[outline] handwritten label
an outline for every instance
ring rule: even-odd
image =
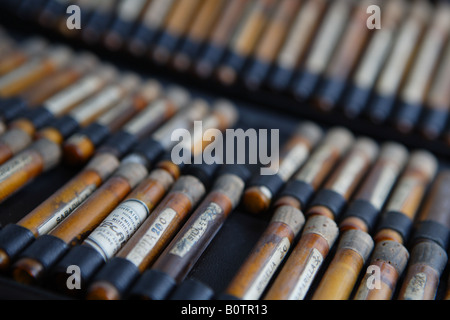
[[[276,270],[283,260],[290,246],[290,242],[288,238],[283,238],[279,244],[277,245],[270,258],[265,265],[258,276],[251,285],[246,293],[243,297],[244,300],[255,300],[259,299]]]
[[[15,157],[0,167],[0,182],[5,180],[12,176],[14,174],[20,171],[32,162],[32,157],[30,154],[26,153],[25,154]]]
[[[342,195],[345,194],[355,180],[355,178],[361,171],[364,167],[367,161],[365,157],[361,154],[356,154],[346,165],[342,171],[339,177],[335,182],[331,189],[338,193]]]
[[[404,298],[407,300],[422,300],[425,292],[425,288],[427,281],[427,277],[425,273],[418,273],[412,277],[408,284],[404,294]]]
[[[279,168],[278,174],[283,181],[287,181],[298,168],[306,159],[309,153],[308,149],[305,145],[301,144],[292,149],[286,156],[281,164]]]
[[[75,104],[85,97],[93,93],[101,86],[102,82],[100,78],[93,76],[91,76],[61,92],[53,96],[44,103],[47,110],[53,114],[58,114],[66,108]]]
[[[290,300],[303,300],[308,291],[315,276],[323,262],[323,256],[318,250],[314,248],[311,253],[306,263],[305,267],[298,280],[293,290],[288,298]]]
[[[176,255],[182,257],[189,252],[202,237],[205,233],[211,221],[214,221],[217,217],[218,214],[222,213],[222,209],[217,203],[211,202],[205,210],[198,217],[184,235],[175,245],[170,252],[171,254]]]
[[[165,208],[158,216],[155,220],[150,226],[147,231],[126,257],[127,261],[128,260],[137,266],[141,264],[150,251],[151,252],[169,226],[171,221],[177,215],[176,211],[171,208]]]
[[[56,210],[52,216],[40,226],[39,226],[37,230],[40,235],[46,234],[57,225],[60,223],[71,213],[93,193],[97,188],[95,184],[93,184],[88,186],[83,190],[81,192],[77,193],[75,197],[64,205]]]
[[[307,183],[312,183],[317,176],[323,168],[323,163],[331,156],[333,149],[326,145],[322,145],[313,154],[310,159],[300,171],[296,177],[296,180],[303,181]]]
[[[42,62],[41,58],[36,58],[16,69],[16,70],[5,75],[0,79],[0,88],[2,88],[12,84],[20,80],[36,70]]]
[[[412,195],[414,190],[420,183],[420,181],[414,177],[409,177],[401,180],[400,184],[396,188],[394,193],[386,208],[386,211],[401,211],[403,207],[407,202],[408,198]]]
[[[381,173],[377,182],[377,183],[374,187],[370,201],[372,205],[376,208],[380,210],[389,194],[395,182],[397,177],[398,169],[394,167],[390,166],[386,166],[384,170]]]

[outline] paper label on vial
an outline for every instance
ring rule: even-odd
[[[318,250],[314,248],[311,252],[304,269],[299,278],[293,290],[288,298],[290,300],[303,300],[307,293],[323,261],[323,256]]]
[[[416,44],[415,40],[419,32],[417,25],[412,21],[408,21],[403,27],[399,34],[397,43],[391,55],[391,57],[384,69],[379,81],[378,90],[378,94],[389,96],[395,93],[399,85],[403,75],[403,72],[407,65],[408,59],[413,48]]]
[[[303,181],[307,183],[311,183],[317,176],[322,169],[323,168],[323,164],[331,155],[332,150],[329,146],[323,145],[316,151],[310,159],[301,170],[297,176],[296,175],[296,180]]]
[[[106,260],[112,257],[131,236],[138,228],[148,215],[149,211],[148,207],[141,201],[135,199],[131,199],[123,202],[93,231],[85,241],[87,243],[101,253]]]
[[[293,148],[286,156],[284,160],[281,164],[278,171],[278,175],[280,176],[283,181],[287,181],[295,172],[298,168],[306,159],[309,153],[308,149],[305,145],[301,144]]]
[[[76,112],[72,115],[78,122],[82,122],[92,116],[98,113],[104,112],[106,110],[120,98],[123,92],[120,87],[116,86],[111,86],[103,91],[99,94],[78,107],[77,106]]]
[[[329,15],[327,16],[324,24],[320,31],[320,35],[315,43],[306,63],[307,69],[315,73],[321,74],[326,67],[335,46],[339,39],[339,35],[344,27],[348,14],[348,5],[342,2],[337,2],[332,8]]]
[[[311,33],[318,18],[319,10],[318,6],[311,2],[308,2],[299,14],[291,29],[288,39],[284,48],[280,53],[277,63],[287,69],[296,67],[297,61],[302,52],[304,52],[307,47]]]
[[[41,58],[36,58],[20,67],[14,71],[7,74],[0,78],[0,88],[11,84],[25,77],[39,67],[39,66],[42,62]]]
[[[222,209],[217,203],[211,202],[208,206],[198,218],[194,222],[184,235],[175,245],[170,252],[171,254],[176,255],[182,257],[189,252],[202,237],[205,233],[211,221],[214,221],[218,215],[222,213]]]
[[[427,281],[427,277],[425,273],[418,273],[412,277],[408,284],[404,294],[404,298],[407,300],[422,300],[425,292],[425,288]]]
[[[246,293],[243,297],[244,300],[258,300],[262,294],[266,287],[269,282],[286,255],[290,247],[290,243],[289,239],[285,237],[281,241],[275,249],[272,255],[263,268],[257,277],[249,288]]]
[[[416,186],[420,183],[417,179],[413,177],[402,179],[398,186],[396,186],[395,191],[387,206],[385,211],[400,211],[406,203],[408,199],[411,195]]]
[[[388,30],[386,31],[380,30],[373,39],[368,48],[365,56],[363,62],[357,72],[355,78],[358,85],[363,88],[371,88],[374,83],[375,83],[378,72],[381,68],[389,51],[391,41],[392,37],[392,32]]]
[[[78,84],[72,85],[69,89],[61,91],[60,93],[55,95],[46,101],[45,104],[46,109],[53,114],[58,114],[61,110],[78,102],[84,97],[88,96],[94,92],[100,87],[102,82],[100,78],[96,77],[89,77]]]
[[[83,191],[77,193],[75,197],[57,210],[50,218],[37,228],[37,232],[41,235],[46,234],[57,225],[60,223],[82,203],[97,189],[96,184],[88,185]]]
[[[149,9],[146,10],[146,13],[143,19],[147,26],[156,28],[161,25],[170,9],[174,0],[153,0],[150,4]]]
[[[124,131],[132,134],[136,134],[140,132],[144,128],[153,122],[157,122],[157,120],[162,118],[166,111],[166,101],[158,101],[153,104],[151,108],[147,108],[140,112],[139,117],[134,119],[124,126]]]
[[[176,211],[171,208],[167,208],[162,211],[148,229],[148,230],[134,247],[128,254],[125,258],[137,266],[141,264],[147,255],[155,246],[160,240],[162,236],[166,230],[170,225],[170,223],[176,215]]]
[[[142,9],[143,5],[145,4],[145,0],[131,0],[126,1],[123,1],[118,11],[118,13],[123,20],[128,21],[133,21],[139,14]]]
[[[376,208],[380,210],[388,196],[396,180],[397,176],[397,170],[391,166],[387,166],[382,172],[373,190],[372,196],[369,200],[372,205]]]
[[[422,49],[416,62],[411,76],[408,77],[409,81],[403,94],[404,100],[408,102],[421,102],[426,92],[427,82],[429,81],[429,77],[434,68],[434,64],[440,52],[442,41],[442,37],[437,33],[432,32],[427,34]]]
[[[365,165],[367,160],[365,158],[362,154],[358,154],[351,158],[351,160],[347,164],[342,171],[342,173],[339,178],[335,182],[331,189],[340,194],[345,194],[350,187],[354,181],[356,176],[361,172]]]
[[[32,162],[32,157],[30,154],[26,153],[22,155],[19,155],[10,160],[0,167],[0,182],[3,181],[7,179],[14,174],[22,170],[29,164]]]

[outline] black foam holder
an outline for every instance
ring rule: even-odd
[[[384,96],[375,94],[372,100],[369,104],[366,111],[366,115],[374,122],[378,124],[385,123],[391,115],[394,109],[397,102],[396,96]]]
[[[336,221],[338,220],[347,204],[346,199],[342,195],[338,193],[333,190],[327,189],[321,189],[316,195],[312,201],[309,205],[309,207],[319,206],[323,206],[328,208],[333,214],[335,218],[334,220]]]
[[[273,69],[268,77],[268,85],[273,91],[278,92],[283,92],[287,90],[291,82],[294,75],[294,71],[292,69],[288,69],[278,65],[276,65]]]
[[[165,273],[158,270],[148,269],[150,270],[145,271],[130,291],[129,298],[135,300],[145,299],[146,300],[166,300],[170,295],[176,287],[176,281],[172,277]]]
[[[362,114],[366,108],[370,100],[371,94],[371,90],[367,88],[363,88],[355,85],[350,85],[350,88],[344,96],[342,106],[347,117],[351,118],[355,118]]]
[[[202,53],[197,61],[196,66],[196,70],[198,75],[203,78],[206,78],[212,75],[212,74],[222,59],[223,57],[227,56],[227,51],[224,47],[218,46],[212,43],[207,44]]]
[[[250,59],[248,67],[246,69],[244,76],[244,81],[249,89],[254,90],[260,88],[265,81],[269,72],[271,68],[271,63],[258,59]]]
[[[35,236],[31,231],[24,227],[14,224],[7,224],[0,232],[0,247],[8,256],[11,261],[14,261],[22,251],[35,241]]]
[[[189,278],[182,282],[174,291],[169,297],[168,300],[211,300],[214,295],[214,291],[210,287],[203,283],[193,278]]]
[[[50,235],[43,235],[39,237],[19,255],[19,258],[28,258],[33,259],[39,262],[42,266],[44,270],[44,273],[48,273],[49,271],[62,256],[68,251],[69,247],[64,241],[54,236]]]
[[[134,147],[138,144],[138,140],[136,136],[122,130],[120,130],[112,135],[108,138],[106,138],[106,141],[98,147],[98,152],[106,152],[114,154],[119,159],[126,155]]]
[[[68,267],[75,265],[79,268],[80,272],[81,288],[85,289],[87,285],[95,274],[105,262],[105,261],[100,253],[94,249],[86,245],[79,245],[70,249],[55,265],[50,272],[50,278],[56,278],[57,276],[64,275],[70,276],[67,272]]]
[[[295,74],[291,89],[293,94],[296,99],[300,101],[304,101],[310,99],[316,90],[318,86],[321,81],[321,75],[313,73],[306,70],[300,70],[296,76]]]

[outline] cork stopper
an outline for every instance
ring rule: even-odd
[[[160,83],[156,80],[152,79],[147,79],[141,86],[139,90],[139,94],[147,101],[151,101],[162,94],[163,90],[163,89]]]
[[[301,136],[305,138],[309,141],[311,146],[315,146],[322,137],[323,135],[323,130],[316,124],[312,122],[308,121],[303,121],[305,122],[300,123],[296,130],[295,134],[299,136]]]
[[[77,53],[76,57],[73,61],[73,67],[77,69],[80,72],[84,73],[94,69],[98,65],[99,61],[97,57],[95,55],[88,52],[79,52],[81,53]]]
[[[26,54],[30,56],[34,56],[43,53],[45,49],[47,49],[48,45],[47,41],[45,39],[38,37],[33,37],[33,38],[26,40],[23,45],[23,50]]]
[[[381,261],[386,262],[394,267],[400,276],[402,274],[408,262],[409,257],[409,253],[407,249],[401,244],[394,241],[383,241],[378,243],[375,248],[372,257],[372,262]]]
[[[303,235],[312,234],[318,234],[327,241],[329,249],[331,248],[336,240],[339,234],[339,229],[335,221],[325,216],[319,215],[315,215],[308,218],[305,227],[303,231]]]
[[[178,86],[170,86],[165,90],[165,94],[169,100],[173,103],[176,108],[180,108],[186,106],[189,101],[191,97],[190,96],[189,92],[183,88]]]
[[[233,174],[224,174],[218,178],[213,187],[213,191],[217,191],[223,194],[228,197],[232,204],[232,207],[235,208],[238,204],[240,200],[243,190],[245,186],[245,182],[239,177]]]
[[[236,107],[232,102],[225,99],[218,99],[213,105],[213,112],[219,114],[222,121],[224,127],[228,128],[234,126],[236,122],[237,122],[239,117],[239,113]]]
[[[374,246],[374,242],[369,234],[360,230],[353,229],[344,232],[339,243],[339,250],[345,250],[349,249],[354,251],[358,253],[362,258],[365,263],[369,257],[372,251]]]
[[[435,156],[429,152],[424,150],[419,150],[412,153],[408,163],[408,168],[411,168],[413,170],[417,170],[424,173],[428,179],[432,179],[436,175],[438,167],[438,162]]]
[[[395,142],[386,142],[381,145],[380,156],[380,160],[384,160],[393,161],[400,167],[403,167],[406,163],[407,159],[408,161],[409,154],[408,150],[402,145]]]
[[[272,222],[280,222],[285,224],[289,226],[293,232],[295,237],[300,231],[305,223],[305,218],[303,213],[298,209],[294,207],[290,206],[279,206],[276,210],[272,219]]]
[[[96,172],[100,176],[103,181],[108,177],[119,167],[120,163],[118,159],[114,156],[108,153],[100,153],[93,158],[86,166],[85,170],[92,170]]]
[[[123,164],[122,164],[114,175],[116,176],[120,176],[127,180],[130,185],[132,189],[146,177],[148,173],[146,167],[139,163],[134,163],[128,162]]]
[[[12,128],[0,136],[0,143],[6,145],[11,150],[13,154],[15,154],[24,149],[29,145],[32,143],[32,136],[31,136],[26,132],[18,128]]]
[[[106,81],[110,81],[117,78],[119,74],[118,70],[112,65],[110,64],[102,64],[96,71],[96,72],[98,76]]]
[[[139,86],[141,82],[141,78],[135,73],[131,72],[127,72],[119,76],[119,82],[122,87],[127,91],[132,91],[136,90]]]
[[[440,274],[443,272],[446,266],[448,259],[447,253],[445,251],[441,246],[436,243],[432,241],[423,241],[414,246],[411,252],[411,257],[408,265],[420,264],[424,264],[429,266],[434,269]]]
[[[208,103],[205,99],[198,98],[194,98],[189,105],[190,110],[187,114],[187,119],[192,122],[198,120],[202,119],[210,110],[210,107]]]
[[[43,138],[36,141],[30,148],[31,149],[37,151],[43,159],[44,166],[43,170],[45,171],[51,169],[59,163],[62,156],[62,151],[60,145],[57,144],[47,139]]]
[[[180,192],[188,196],[191,201],[191,204],[196,204],[202,198],[206,191],[204,184],[197,178],[193,176],[189,175],[185,175],[180,177],[173,187],[171,192]]]
[[[326,134],[323,140],[323,144],[331,145],[339,150],[339,154],[344,154],[348,150],[355,139],[353,134],[347,129],[342,127],[334,127],[329,129]]]
[[[374,161],[377,156],[379,152],[379,147],[375,141],[370,138],[366,137],[360,137],[358,138],[357,138],[354,144],[354,149],[359,151],[366,155],[368,157],[369,161]]]
[[[174,179],[172,175],[168,172],[162,169],[157,168],[150,172],[150,173],[147,178],[148,179],[156,180],[159,184],[163,186],[164,190],[168,190],[173,184],[174,183]]]
[[[57,47],[50,48],[48,57],[51,59],[54,64],[58,67],[62,66],[70,62],[74,55],[73,54],[72,49],[71,51],[68,47],[62,46],[55,46]]]

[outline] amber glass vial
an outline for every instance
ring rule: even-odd
[[[241,195],[245,186],[245,180],[249,176],[246,168],[239,166],[227,166],[222,170],[212,188],[206,197],[191,216],[148,271],[146,271],[136,284],[132,288],[130,293],[132,298],[157,299],[165,299],[175,285],[183,280],[203,253],[228,217],[240,201]],[[151,285],[155,280],[159,284],[155,286]]]
[[[375,248],[369,265],[355,295],[354,299],[359,300],[388,300],[392,298],[398,281],[404,270],[409,258],[409,253],[406,247],[413,222],[429,185],[434,178],[437,170],[437,161],[435,157],[426,151],[419,150],[412,153],[406,168],[394,190],[390,199],[386,206],[379,222],[374,236]],[[380,281],[376,287],[373,281],[372,273],[375,267],[379,268]]]
[[[88,290],[87,295],[87,299],[115,300],[124,298],[129,288],[138,275],[142,273],[151,266],[180,228],[206,192],[205,184],[193,174],[185,174],[180,177],[168,194],[155,209],[141,227],[130,239],[114,258],[103,267],[95,277]],[[121,281],[117,281],[117,270],[121,270],[123,274]]]
[[[293,249],[283,267],[272,285],[268,290],[264,298],[268,300],[304,299],[325,259],[333,246],[339,231],[335,219],[339,217],[347,202],[353,194],[366,173],[370,168],[378,153],[378,145],[370,139],[364,137],[356,139],[349,151],[345,154],[323,186],[314,197],[306,212],[306,223],[298,243]]]
[[[138,184],[144,179],[147,174],[147,169],[139,164],[129,164],[123,165],[98,189],[79,207],[63,221],[48,233],[40,237],[22,252],[18,260],[13,264],[12,269],[13,276],[16,281],[26,283],[38,283],[57,261],[70,247],[78,244],[84,240],[106,217],[131,191]]]
[[[442,273],[448,261],[446,250],[448,246],[450,221],[450,215],[448,201],[448,194],[450,186],[450,172],[447,170],[442,170],[438,175],[432,186],[429,194],[415,224],[415,231],[412,236],[411,240],[412,246],[410,250],[410,259],[402,285],[399,294],[398,299],[403,300],[433,300],[435,298]]]
[[[250,182],[249,187],[245,190],[243,200],[246,210],[253,214],[257,214],[268,210],[274,198],[282,187],[298,170],[307,159],[310,153],[322,137],[323,133],[321,129],[313,123],[309,122],[305,122],[298,125],[295,131],[287,143],[283,147],[280,153],[280,159],[277,165],[277,170],[274,175],[260,175]],[[268,167],[268,171],[272,170]]]
[[[281,193],[274,205],[274,214],[268,226],[250,254],[228,287],[225,294],[245,300],[260,299],[269,282],[286,256],[296,237],[302,228],[305,220],[302,211],[340,158],[345,154],[353,140],[351,133],[342,128],[331,128],[327,134],[292,181]]]

